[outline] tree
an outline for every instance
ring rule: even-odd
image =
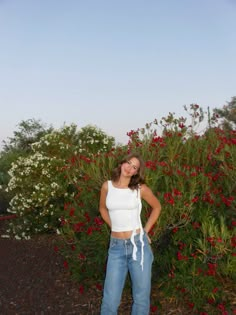
[[[229,103],[228,101],[226,106],[225,104],[222,109],[214,108],[213,110],[214,114],[223,119],[222,124],[221,124],[223,129],[228,131],[233,130],[235,129],[236,125],[236,96],[234,96]]]
[[[29,152],[31,152],[31,144],[39,141],[41,137],[48,133],[52,132],[53,128],[52,127],[48,127],[39,120],[31,119],[27,119],[29,120],[24,120],[20,122],[18,126],[19,130],[18,131],[14,131],[14,137],[8,139],[10,140],[6,141],[3,141],[4,145],[3,146],[3,150],[6,152],[13,150]]]

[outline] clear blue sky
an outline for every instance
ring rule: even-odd
[[[0,0],[0,142],[13,134],[21,120],[34,118],[58,128],[65,124],[76,123],[80,129],[88,124],[96,125],[121,142],[127,142],[126,131],[144,127],[146,123],[165,116],[170,112],[175,112],[177,116],[186,115],[182,106],[197,103],[204,108],[222,107],[236,95],[236,0],[38,0]]]

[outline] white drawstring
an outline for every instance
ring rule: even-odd
[[[137,247],[134,240],[134,236],[136,235],[136,231],[134,229],[131,236],[131,243],[133,244],[133,248],[132,257],[136,262],[137,258],[137,254],[136,256],[137,252]]]
[[[140,194],[140,187],[138,190],[139,208],[139,219],[140,233],[141,251],[141,260],[140,264],[142,268],[142,272],[143,271],[144,259],[144,242],[143,238],[144,232],[142,227],[141,218],[141,212],[142,206]],[[131,236],[131,242],[133,245],[133,250],[132,257],[136,262],[137,258],[137,247],[134,240],[134,236],[137,235],[136,230],[137,229],[134,229]]]

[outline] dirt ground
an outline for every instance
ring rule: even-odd
[[[63,258],[54,251],[54,247],[55,235],[46,235],[42,236],[37,236],[30,240],[20,240],[0,238],[0,315],[67,315],[73,314],[84,315],[98,315],[101,301],[102,292],[95,288],[81,294],[79,288],[79,284],[72,281],[68,272],[63,266]],[[193,314],[191,310],[176,305],[170,301],[162,301],[162,312],[155,311],[150,314],[167,315],[184,315]],[[129,315],[132,302],[131,296],[127,294],[123,297],[119,311],[119,315]],[[7,220],[0,220],[0,235],[5,233]]]

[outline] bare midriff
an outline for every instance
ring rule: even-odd
[[[129,239],[131,236],[133,231],[126,231],[118,232],[112,231],[111,234],[112,237],[120,239]],[[136,229],[136,234],[139,234],[140,233],[140,229]]]

